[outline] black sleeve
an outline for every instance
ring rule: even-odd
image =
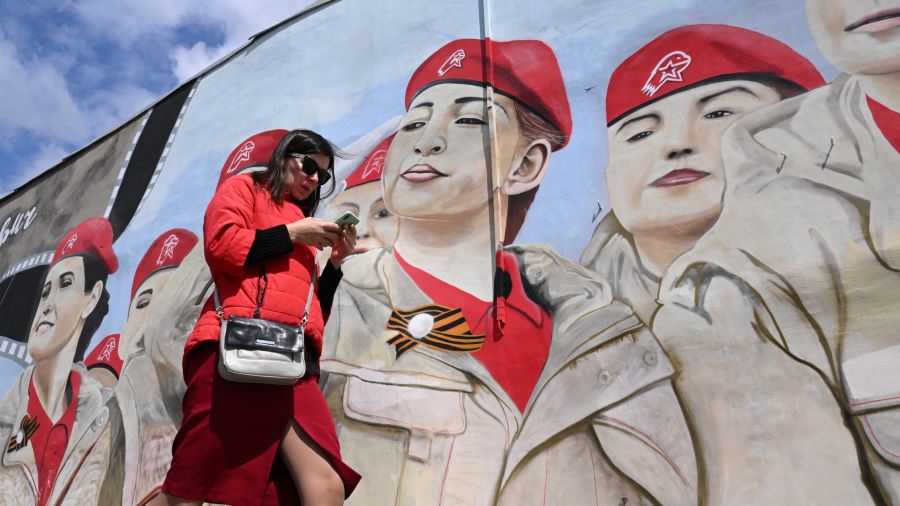
[[[342,279],[343,273],[334,267],[330,261],[328,261],[319,279],[318,297],[323,315],[329,314],[332,306],[335,293],[339,283]]]
[[[245,267],[251,264],[290,253],[294,249],[294,245],[290,238],[286,225],[280,225],[266,229],[257,229],[255,235],[254,240],[248,253],[244,265]]]

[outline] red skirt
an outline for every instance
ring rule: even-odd
[[[343,481],[346,497],[354,490],[361,477],[342,461],[334,423],[320,390],[316,376],[305,377],[295,385],[272,385],[231,382],[221,378],[217,371],[218,342],[203,342],[189,352],[184,375],[187,387],[183,402],[184,419],[173,443],[173,460],[162,488],[168,494],[183,498],[236,505],[283,504],[301,504],[297,489],[286,466],[277,454],[279,446],[289,422],[293,419],[324,452],[329,462]]]

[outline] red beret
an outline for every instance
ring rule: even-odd
[[[139,263],[134,276],[131,292],[132,300],[139,286],[154,273],[168,268],[177,267],[197,243],[198,239],[194,233],[185,229],[176,228],[167,231],[158,236],[150,246]]]
[[[377,145],[365,158],[359,166],[345,181],[345,189],[380,180],[383,172],[385,160],[389,146],[394,137],[393,133]]]
[[[557,60],[551,48],[539,40],[520,40],[499,42],[488,39],[459,39],[444,46],[427,58],[414,73],[408,84],[405,97],[405,104],[408,109],[414,97],[430,86],[446,82],[482,85],[489,84],[497,91],[517,101],[547,121],[562,133],[565,139],[561,147],[567,143],[571,135],[572,119],[565,86]]]
[[[86,220],[75,227],[61,240],[56,249],[50,265],[52,266],[60,260],[72,256],[92,255],[104,263],[109,274],[114,273],[118,267],[118,261],[112,246],[113,240],[113,232],[111,224],[106,218],[94,217]]]
[[[289,130],[276,129],[258,133],[241,142],[229,155],[221,170],[219,179],[217,183],[217,187],[228,178],[244,169],[255,166],[266,166],[280,141],[285,137]]]
[[[727,25],[698,24],[680,27],[664,33],[627,58],[612,74],[607,91],[606,104],[607,123],[610,125],[639,108],[678,91],[686,89],[712,79],[752,79],[761,75],[773,76],[794,83],[807,90],[824,85],[825,81],[812,63],[787,45],[773,38],[754,31]]]

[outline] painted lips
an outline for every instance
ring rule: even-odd
[[[844,32],[850,32],[858,29],[865,32],[877,32],[890,29],[895,27],[900,26],[900,8],[878,11],[858,19],[845,27]]]
[[[678,169],[669,172],[651,183],[651,186],[658,187],[664,187],[682,185],[692,183],[709,175],[709,173],[704,171],[699,171],[691,169]]]
[[[427,164],[417,164],[412,167],[401,174],[402,178],[410,182],[417,183],[422,183],[430,181],[440,177],[446,177],[447,175],[439,171],[433,167]]]
[[[35,334],[39,335],[43,334],[50,330],[55,324],[45,321],[41,321],[35,328]]]

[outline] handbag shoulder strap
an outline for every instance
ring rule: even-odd
[[[312,302],[315,288],[319,274],[319,270],[318,257],[316,256],[315,266],[311,280],[309,293],[303,315],[300,322],[301,332],[305,334],[305,330],[308,320],[308,315]]]
[[[305,308],[300,324],[301,330],[305,331],[305,328],[308,321],[308,315],[310,310],[317,281],[319,268],[318,259],[316,257],[315,268],[310,285],[310,288]],[[213,282],[214,292],[214,300],[216,312],[220,323],[225,323],[224,312],[218,292],[217,286]]]

